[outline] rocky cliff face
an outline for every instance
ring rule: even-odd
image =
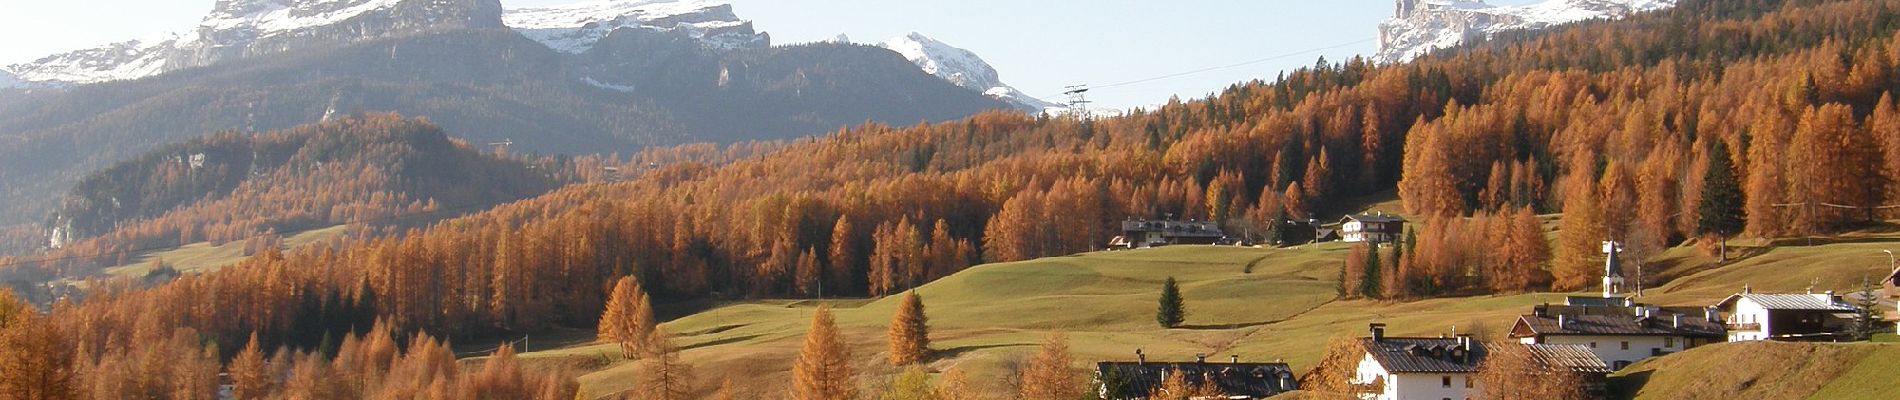
[[[22,81],[39,85],[64,85],[135,79],[175,70],[208,65],[236,59],[305,49],[331,47],[378,39],[453,29],[502,28],[502,11],[499,0],[220,0],[195,29],[54,55],[2,68]]]
[[[1540,29],[1556,25],[1594,19],[1612,19],[1624,17],[1634,13],[1659,10],[1674,6],[1677,0],[1548,0],[1537,4],[1521,6],[1494,6],[1479,0],[1397,0],[1394,15],[1379,26],[1379,50],[1373,59],[1383,63],[1403,62],[1435,50],[1453,46],[1473,40],[1488,39],[1498,32],[1528,29]]]

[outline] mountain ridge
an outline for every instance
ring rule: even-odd
[[[1634,13],[1660,10],[1674,6],[1677,0],[1546,0],[1537,4],[1514,6],[1495,6],[1480,0],[1397,0],[1393,16],[1379,25],[1378,48],[1372,59],[1382,64],[1407,61],[1436,50],[1491,37],[1499,32],[1546,28],[1557,25],[1596,19],[1619,19]]]

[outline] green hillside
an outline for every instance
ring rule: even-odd
[[[935,356],[929,366],[934,373],[959,366],[992,391],[1008,390],[1012,368],[1050,332],[1066,332],[1078,361],[1128,360],[1139,347],[1153,360],[1190,360],[1201,352],[1221,361],[1233,354],[1252,361],[1284,360],[1302,372],[1318,360],[1326,340],[1336,335],[1361,335],[1370,321],[1388,322],[1394,335],[1436,335],[1457,332],[1497,337],[1520,315],[1536,304],[1561,302],[1565,293],[1543,293],[1388,302],[1336,299],[1335,282],[1348,245],[1332,242],[1312,248],[1272,249],[1188,246],[1117,252],[1104,252],[980,266],[918,288],[928,308]],[[834,308],[868,386],[875,387],[897,371],[883,364],[884,333],[898,299],[877,300],[765,301],[730,304],[668,322],[700,374],[700,387],[708,391],[727,376],[754,393],[768,396],[782,391],[812,309],[823,303]],[[1886,261],[1879,249],[1900,235],[1864,232],[1842,239],[1732,249],[1745,257],[1719,268],[1691,247],[1674,248],[1649,263],[1681,276],[1647,292],[1646,302],[1664,305],[1707,305],[1749,283],[1758,291],[1801,291],[1819,277],[1818,291],[1856,289],[1861,275],[1873,269],[1868,253]],[[591,394],[612,394],[632,386],[639,367],[606,356],[614,352],[605,345],[583,345],[527,354],[538,359],[584,358],[601,367],[581,378]],[[1181,282],[1189,310],[1186,328],[1160,329],[1153,320],[1160,283],[1171,275]]]
[[[1669,356],[1647,360],[1621,371],[1612,378],[1612,385],[1623,397],[1639,399],[1725,399],[1748,398],[1771,399],[1892,399],[1892,372],[1900,367],[1900,345],[1879,343],[1828,344],[1764,342],[1742,342],[1705,346]]]

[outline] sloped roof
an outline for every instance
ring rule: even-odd
[[[1606,362],[1582,345],[1544,344],[1525,344],[1531,355],[1538,362],[1548,367],[1557,367],[1566,368],[1574,372],[1591,373],[1607,373],[1612,372]]]
[[[1822,299],[1827,295],[1807,294],[1776,294],[1754,293],[1742,293],[1733,295],[1718,303],[1718,307],[1728,307],[1739,300],[1745,298],[1771,310],[1789,310],[1851,312],[1856,310],[1853,306],[1830,299]]]
[[[1645,318],[1632,315],[1566,315],[1567,326],[1558,327],[1558,319],[1553,315],[1540,316],[1534,314],[1520,316],[1518,324],[1536,335],[1622,335],[1655,336],[1721,337],[1725,335],[1725,327],[1719,323],[1710,321],[1701,316],[1681,315],[1681,326],[1677,327],[1672,316],[1668,315]]]
[[[1178,370],[1182,372],[1186,381],[1192,385],[1199,385],[1210,380],[1225,394],[1232,396],[1247,396],[1251,398],[1265,398],[1298,389],[1298,379],[1286,363],[1223,363],[1181,362],[1173,363],[1099,362],[1097,366],[1097,379],[1101,380],[1112,371],[1120,378],[1122,393],[1146,395],[1162,385],[1168,374]]]
[[[1475,372],[1485,353],[1482,343],[1472,342],[1470,354],[1460,354],[1463,348],[1456,338],[1403,338],[1387,337],[1376,341],[1372,338],[1361,338],[1360,340],[1370,356],[1388,371],[1396,373],[1466,373]]]
[[[1396,215],[1378,214],[1357,214],[1353,215],[1348,215],[1344,217],[1346,219],[1355,220],[1363,222],[1386,223],[1393,222],[1405,222],[1405,219]]]

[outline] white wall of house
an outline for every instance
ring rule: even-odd
[[[1521,342],[1528,344],[1571,344],[1584,346],[1610,366],[1617,369],[1650,357],[1657,350],[1670,353],[1682,351],[1687,345],[1686,338],[1671,336],[1633,336],[1587,335],[1545,335],[1540,339],[1536,337],[1521,338]]]
[[[1765,340],[1772,336],[1772,327],[1768,325],[1769,315],[1768,310],[1753,300],[1746,298],[1741,298],[1736,301],[1733,309],[1727,310],[1726,322],[1733,324],[1745,324],[1750,323],[1759,324],[1760,331],[1746,331],[1730,329],[1728,333],[1730,341]]]
[[[1475,375],[1463,373],[1390,373],[1368,354],[1360,361],[1353,383],[1366,385],[1384,375],[1386,381],[1382,392],[1362,395],[1363,400],[1464,400],[1477,394]],[[1446,385],[1447,378],[1451,384]]]

